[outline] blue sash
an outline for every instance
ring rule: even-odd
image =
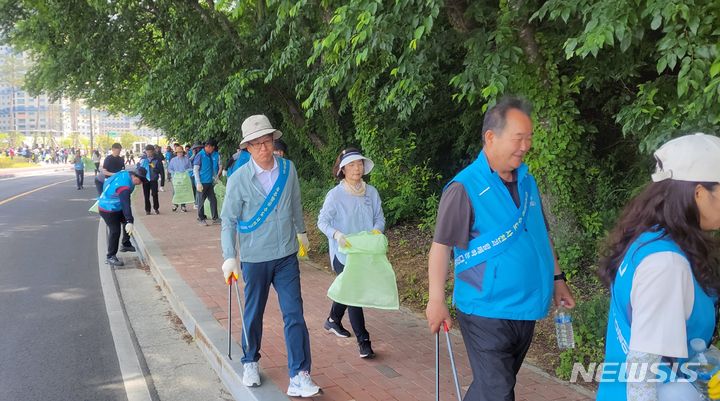
[[[289,174],[290,163],[285,159],[281,158],[277,158],[280,165],[280,171],[279,176],[264,202],[253,217],[247,221],[238,221],[237,226],[238,232],[246,234],[252,232],[261,226],[265,221],[277,204],[284,190]]]
[[[520,186],[522,196],[520,206],[516,214],[498,229],[481,235],[473,239],[469,242],[467,251],[460,254],[455,255],[455,269],[457,275],[468,269],[477,266],[486,261],[498,255],[507,249],[521,234],[525,227],[529,196],[530,192],[525,184]],[[524,184],[527,180],[522,180]]]

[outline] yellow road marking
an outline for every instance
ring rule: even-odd
[[[70,179],[66,180],[50,184],[16,195],[1,201],[0,200],[0,205],[2,205],[16,199],[47,188],[50,187],[71,181],[73,181],[76,179]]]

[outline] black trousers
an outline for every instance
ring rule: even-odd
[[[96,176],[94,182],[95,186],[99,196],[100,194],[101,196],[102,192],[104,183],[99,181]]]
[[[96,176],[99,173],[99,169],[100,163],[98,162],[93,163],[95,164],[95,172],[94,172]]]
[[[76,180],[77,188],[81,188],[83,186],[84,182],[84,170],[75,170],[76,176]]]
[[[218,219],[217,200],[214,190],[214,183],[208,183],[208,184],[202,183],[202,192],[198,193],[197,196],[196,201],[198,205],[198,218],[201,220],[205,220],[207,217],[204,210],[204,203],[206,199],[209,199],[210,206],[212,219],[214,220]]]
[[[153,201],[153,210],[159,210],[158,189],[158,181],[149,181],[142,183],[143,189],[145,212],[151,212],[150,196],[152,193]]]
[[[516,376],[520,369],[532,341],[536,321],[495,319],[466,314],[458,310],[457,314],[463,338],[473,374],[473,381],[464,397],[464,401],[515,401],[514,387],[516,383]]]
[[[198,198],[197,197],[197,191],[196,186],[195,179],[193,174],[190,175],[192,189],[193,191],[193,195],[196,208],[198,206],[197,203]]]
[[[100,211],[99,213],[105,222],[109,230],[107,242],[107,257],[115,256],[118,251],[120,235],[122,231],[122,242],[123,246],[131,246],[130,238],[125,229],[126,220],[122,212],[108,212]]]
[[[346,310],[348,311],[349,319],[354,333],[358,342],[370,340],[369,334],[366,329],[363,309],[361,307],[349,306],[339,303],[333,302],[331,306],[329,317],[335,322],[340,323],[342,320]],[[335,257],[333,261],[333,269],[338,276],[344,269],[344,265]]]

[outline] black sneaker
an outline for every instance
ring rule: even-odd
[[[369,340],[365,340],[358,343],[360,357],[363,358],[371,359],[375,357],[375,354],[371,347],[371,343]]]
[[[129,246],[125,246],[123,245],[120,249],[119,251],[122,252],[136,252],[136,248],[135,247],[131,245]]]
[[[151,215],[152,213],[150,211],[146,211],[146,215]]]
[[[121,261],[115,256],[112,256],[107,258],[106,263],[112,266],[124,266],[124,263]]]
[[[349,338],[351,335],[351,333],[345,329],[339,322],[330,321],[330,319],[326,319],[324,326],[325,330],[336,335],[337,336],[343,338]]]
[[[159,215],[160,214],[159,209],[155,209],[154,212],[154,214]]]
[[[173,205],[172,211],[175,212],[177,211],[178,207],[178,205]]]
[[[181,205],[181,211],[185,213],[187,213],[187,209],[185,205]]]

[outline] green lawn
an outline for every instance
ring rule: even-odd
[[[11,160],[10,158],[3,155],[4,156],[0,156],[0,169],[9,168],[13,168],[34,167],[38,165],[26,162],[24,157],[16,157]]]

